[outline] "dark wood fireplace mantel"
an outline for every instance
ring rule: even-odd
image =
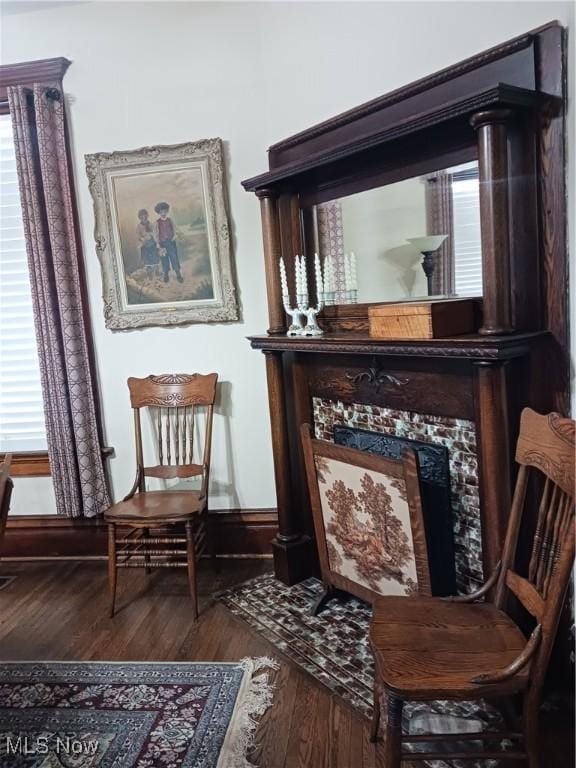
[[[549,331],[540,331],[510,336],[492,337],[478,334],[449,338],[425,340],[382,340],[363,335],[328,333],[320,337],[295,337],[262,335],[249,337],[252,348],[270,352],[282,352],[350,354],[438,358],[450,358],[476,360],[506,360],[528,354],[531,348],[550,337]],[[318,317],[322,324],[322,314]]]
[[[508,517],[513,477],[513,441],[517,432],[521,408],[528,402],[543,410],[551,409],[551,402],[538,372],[546,369],[543,361],[549,347],[550,335],[547,331],[499,337],[472,336],[425,341],[385,341],[349,334],[329,334],[316,338],[261,336],[250,337],[251,346],[265,353],[268,376],[280,532],[274,544],[276,573],[285,583],[294,583],[315,572],[316,564],[308,497],[298,436],[302,424],[315,422],[313,401],[353,404],[420,414],[424,417],[467,420],[475,427],[478,463],[477,483],[481,507],[482,557],[484,574],[490,573],[499,559]]]
[[[269,325],[267,335],[249,337],[250,345],[265,354],[280,532],[273,543],[276,575],[289,585],[315,573],[316,553],[299,436],[300,424],[313,423],[319,407],[371,416],[374,409],[381,426],[391,413],[427,426],[464,423],[477,456],[478,513],[481,525],[483,571],[487,576],[499,558],[510,505],[510,491],[514,477],[514,449],[522,407],[529,405],[538,410],[568,412],[568,332],[565,186],[565,31],[556,21],[312,127],[269,148],[267,172],[242,182],[260,201],[265,262]],[[483,315],[478,334],[433,340],[383,341],[369,337],[367,305],[329,306],[318,317],[326,335],[317,338],[287,337],[278,259],[284,258],[290,286],[294,281],[294,256],[311,250],[306,228],[306,209],[312,205],[476,159],[479,166],[483,277]]]

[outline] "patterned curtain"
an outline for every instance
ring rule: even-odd
[[[35,84],[32,89],[19,86],[8,89],[9,105],[12,120],[34,311],[43,393],[49,455],[58,513],[71,517],[94,517],[109,506],[110,502],[101,450],[83,309],[78,246],[76,238],[70,168],[68,163],[63,94],[57,89]]]
[[[339,199],[317,205],[318,248],[319,254],[324,261],[326,256],[332,256],[335,282],[335,295],[334,299],[336,304],[342,304],[347,302],[345,279],[344,258],[344,239],[342,213],[342,208]]]
[[[425,177],[426,189],[426,207],[427,235],[444,234],[449,236],[437,253],[436,267],[433,275],[432,286],[433,294],[452,295],[454,291],[454,244],[453,221],[452,186],[452,175],[443,170]]]

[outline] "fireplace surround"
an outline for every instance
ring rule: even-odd
[[[460,590],[468,590],[493,571],[499,559],[510,508],[511,488],[515,478],[514,451],[522,408],[528,405],[539,411],[568,411],[568,336],[565,183],[564,179],[565,65],[566,35],[561,26],[553,22],[310,128],[269,148],[269,171],[242,183],[260,199],[270,326],[266,335],[250,337],[251,346],[265,354],[272,433],[279,530],[273,545],[276,576],[290,585],[318,572],[310,509],[299,439],[300,426],[307,422],[329,433],[330,412],[363,428],[412,430],[417,438],[451,442],[451,481],[454,500],[456,556]],[[286,262],[289,284],[295,254],[305,254],[312,265],[314,248],[306,213],[313,205],[471,160],[479,164],[483,284],[483,317],[477,322],[481,332],[436,340],[377,340],[368,335],[368,304],[328,306],[319,319],[326,333],[320,338],[288,338],[278,267],[280,257]]]

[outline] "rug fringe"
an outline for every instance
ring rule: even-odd
[[[269,677],[265,670],[279,670],[279,663],[271,657],[258,657],[254,658],[246,657],[239,662],[239,666],[244,670],[247,681],[247,685],[242,694],[237,706],[230,728],[230,740],[221,754],[224,761],[218,763],[218,768],[256,768],[247,758],[247,753],[254,745],[254,738],[259,719],[272,704],[274,684],[269,681]]]

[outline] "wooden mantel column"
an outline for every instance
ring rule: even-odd
[[[507,362],[502,360],[494,361],[482,361],[475,362],[476,378],[475,394],[476,408],[477,449],[482,511],[482,531],[484,572],[485,580],[489,577],[501,557],[511,504],[512,489],[511,484],[511,464],[506,372]]]
[[[512,319],[509,204],[508,197],[508,125],[515,114],[510,109],[492,109],[475,113],[469,121],[478,134],[478,153],[480,188],[481,231],[483,274],[483,324],[478,333],[490,335],[506,334],[514,331]]]
[[[269,326],[267,333],[271,335],[282,335],[286,333],[286,316],[283,305],[279,272],[279,262],[281,255],[281,246],[278,207],[278,195],[273,189],[256,190],[256,195],[260,199],[265,266],[267,297],[268,302]]]
[[[296,583],[310,574],[309,567],[310,552],[312,547],[310,538],[301,534],[298,530],[293,507],[294,500],[298,498],[292,479],[289,442],[282,352],[266,351],[265,356],[272,437],[273,457],[278,516],[278,532],[272,543],[273,547],[275,574],[278,579],[289,585]]]

